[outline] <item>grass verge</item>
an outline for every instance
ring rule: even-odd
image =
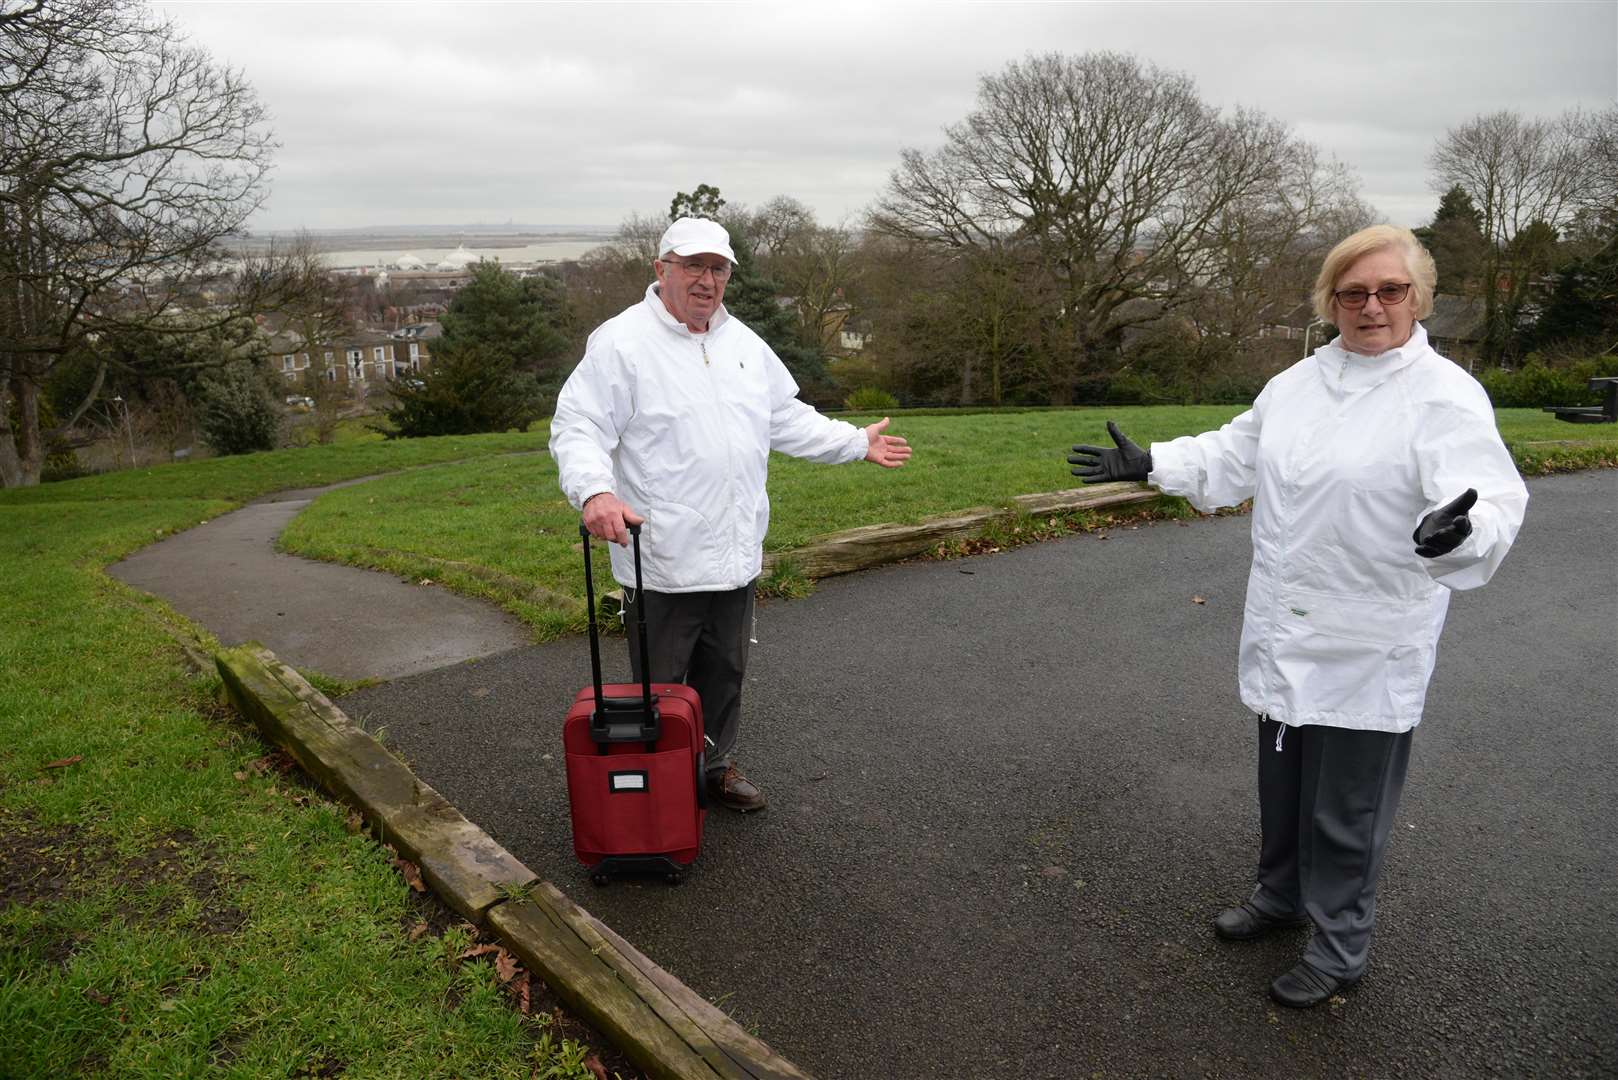
[[[478,952],[472,929],[409,887],[387,851],[362,834],[346,810],[311,788],[217,700],[217,678],[195,673],[181,644],[190,628],[169,611],[101,573],[104,566],[137,548],[262,493],[439,461],[542,447],[543,434],[401,444],[357,444],[141,470],[0,495],[0,561],[7,567],[0,649],[0,1076],[174,1077],[195,1075],[593,1077],[580,1036],[541,994],[520,1010],[488,951]]]
[[[561,495],[548,456],[496,458],[385,479],[328,494],[296,518],[281,538],[284,549],[309,557],[375,568],[417,580],[425,578],[501,605],[535,629],[541,639],[582,631],[584,623],[576,514]],[[775,455],[770,464],[771,527],[765,546],[770,552],[786,552],[817,537],[859,525],[912,521],[973,507],[1002,505],[1013,496],[1076,486],[1064,459],[1075,442],[1106,443],[1105,421],[1111,418],[1141,444],[1215,428],[1243,410],[1234,406],[1044,410],[954,415],[901,415],[892,431],[910,439],[916,454],[907,468],[889,471],[864,466],[833,468]],[[1530,408],[1498,412],[1500,428],[1524,473],[1535,474],[1618,463],[1618,429],[1575,428]],[[764,595],[801,596],[810,585],[787,561],[760,583]],[[1013,524],[998,540],[1041,538],[1057,525],[1018,532]],[[1084,527],[1082,520],[1062,518],[1061,530]]]

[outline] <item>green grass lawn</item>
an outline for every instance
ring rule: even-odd
[[[178,639],[196,632],[165,607],[104,575],[104,567],[134,550],[266,493],[383,473],[394,475],[326,494],[295,520],[283,542],[296,552],[428,578],[505,605],[547,637],[579,626],[576,514],[562,500],[548,456],[543,429],[523,434],[390,442],[358,438],[340,444],[145,469],[0,494],[0,771],[0,1077],[98,1074],[110,1076],[293,1075],[586,1077],[581,1048],[543,1019],[524,1018],[510,1007],[487,962],[459,962],[468,934],[408,890],[383,849],[352,830],[347,812],[283,771],[247,725],[216,705],[217,678],[189,674]],[[892,432],[909,437],[917,454],[904,470],[820,466],[778,457],[771,462],[772,551],[855,525],[913,519],[1075,485],[1064,459],[1073,441],[1101,442],[1109,416],[1140,443],[1214,427],[1241,411],[1237,407],[1088,409],[960,416],[896,415]],[[1525,472],[1618,464],[1618,429],[1561,424],[1533,410],[1502,410],[1499,424]]]
[[[583,629],[582,579],[576,550],[578,518],[557,487],[554,463],[546,456],[488,459],[382,479],[325,495],[294,520],[281,539],[284,548],[302,555],[386,570],[415,580],[428,579],[505,606],[544,638]],[[1001,505],[1013,496],[1077,486],[1064,461],[1073,442],[1107,443],[1104,422],[1110,418],[1140,444],[1217,427],[1243,410],[1233,406],[1080,409],[993,414],[896,416],[890,432],[908,437],[916,454],[900,470],[880,470],[865,464],[832,468],[774,454],[769,483],[773,519],[765,548],[782,552],[833,531],[880,522],[907,522],[968,507]],[[1535,410],[1518,409],[1499,412],[1501,430],[1527,471],[1618,463],[1618,430],[1565,424]]]
[[[525,1017],[511,1007],[487,959],[460,961],[469,934],[434,904],[411,893],[383,848],[355,828],[346,810],[282,770],[246,724],[216,704],[217,678],[190,674],[172,632],[188,631],[169,610],[104,575],[103,566],[161,536],[213,516],[255,494],[423,464],[541,447],[544,433],[415,443],[367,444],[175,465],[0,494],[0,564],[6,567],[0,628],[0,1077],[325,1076],[589,1077],[582,1048],[547,1016]]]

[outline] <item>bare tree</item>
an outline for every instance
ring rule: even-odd
[[[287,317],[284,330],[296,336],[299,351],[306,353],[309,362],[299,383],[312,404],[314,434],[319,445],[330,444],[334,439],[348,391],[337,379],[336,343],[353,328],[349,290],[329,271],[312,236],[301,231],[278,260],[281,274],[288,294],[281,311]]]
[[[783,251],[795,240],[816,227],[815,217],[812,210],[800,201],[789,196],[777,196],[769,201],[758,211],[750,215],[747,232],[752,240],[755,257],[767,258]]]
[[[1447,132],[1439,141],[1430,159],[1434,191],[1443,192],[1456,184],[1466,191],[1480,212],[1485,248],[1481,287],[1485,308],[1484,359],[1499,361],[1508,355],[1523,308],[1538,277],[1548,270],[1557,233],[1567,227],[1601,185],[1599,162],[1587,138],[1592,119],[1574,110],[1554,119],[1527,119],[1509,110],[1478,117]]]
[[[1023,284],[1043,298],[1036,362],[1043,366],[1052,401],[1069,401],[1077,381],[1101,367],[1125,329],[1190,300],[1178,284],[1207,272],[1219,216],[1231,205],[1273,188],[1291,141],[1282,127],[1254,112],[1240,112],[1228,120],[1200,100],[1189,77],[1159,69],[1130,56],[1103,52],[1071,57],[1053,54],[1028,58],[980,81],[977,110],[947,130],[946,144],[930,154],[908,148],[870,218],[873,229],[910,241],[959,250],[1009,249],[1033,271]]]
[[[1305,302],[1321,260],[1337,241],[1370,223],[1373,213],[1359,198],[1355,173],[1340,163],[1324,159],[1317,147],[1282,136],[1268,181],[1243,197],[1229,201],[1210,221],[1204,246],[1179,285],[1183,295],[1194,298],[1178,310],[1195,331],[1197,344],[1185,379],[1194,400],[1202,400],[1201,387],[1259,331],[1266,313]]]
[[[240,74],[215,64],[204,51],[186,45],[172,24],[151,15],[135,0],[0,0],[0,483],[7,487],[38,483],[48,431],[40,431],[40,393],[51,370],[63,357],[79,351],[93,353],[112,336],[172,319],[200,277],[220,277],[218,241],[238,232],[264,199],[273,146],[260,104]],[[194,298],[185,325],[200,331],[223,324],[277,285],[271,268],[260,264],[229,277],[229,295],[214,298],[206,315]],[[59,427],[71,427],[96,400],[101,376]]]
[[[826,351],[833,351],[842,323],[856,314],[849,293],[857,287],[866,269],[863,253],[854,232],[845,226],[823,227],[815,224],[811,214],[794,231],[776,237],[765,270],[780,283],[784,294],[790,297],[798,315],[800,338]]]

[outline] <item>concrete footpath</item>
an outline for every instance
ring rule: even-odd
[[[1157,1076],[1618,1076],[1618,832],[1618,724],[1612,687],[1618,649],[1618,471],[1531,480],[1528,523],[1500,574],[1485,590],[1455,596],[1384,877],[1371,973],[1339,1002],[1300,1014],[1272,1006],[1264,988],[1304,947],[1303,931],[1244,946],[1216,941],[1207,921],[1249,888],[1256,843],[1256,726],[1235,697],[1234,659],[1250,545],[1243,516],[1121,530],[966,560],[907,564],[824,581],[806,601],[761,604],[744,714],[742,765],[770,793],[771,809],[754,817],[711,813],[704,853],[684,886],[618,884],[596,890],[572,857],[559,747],[561,716],[589,667],[582,639],[508,651],[358,691],[337,702],[516,857],[791,1060],[821,1078]],[[620,640],[607,646],[608,677],[627,670]]]

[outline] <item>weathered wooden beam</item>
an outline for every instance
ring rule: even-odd
[[[924,554],[949,541],[976,538],[987,525],[1007,513],[1007,506],[973,508],[911,524],[887,523],[845,530],[790,551],[766,556],[765,571],[778,558],[789,558],[801,573],[812,579],[833,576]],[[1096,509],[1154,501],[1162,497],[1159,492],[1135,483],[1111,483],[1076,489],[1014,497],[1010,502],[1016,512],[1038,515]]]
[[[287,748],[303,768],[330,792],[359,809],[401,856],[419,865],[425,881],[465,918],[480,923],[489,907],[539,878],[465,818],[453,806],[296,673],[261,646],[250,644],[222,651],[216,662],[232,702],[274,742]]]
[[[807,1076],[566,897],[554,885],[541,881],[297,674],[260,645],[250,644],[220,652],[216,662],[232,702],[274,742],[286,747],[310,774],[330,791],[356,806],[404,856],[418,864],[427,883],[457,911],[498,935],[515,955],[642,1069],[659,1080],[808,1080]]]

